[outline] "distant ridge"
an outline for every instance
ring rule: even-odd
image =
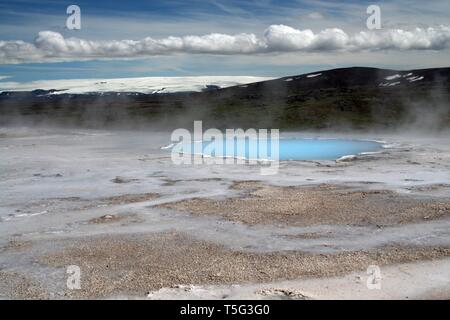
[[[82,94],[99,95],[115,93],[152,94],[160,94],[184,92],[200,92],[206,89],[215,87],[220,88],[271,79],[267,77],[241,76],[189,76],[185,77],[143,77],[123,78],[101,79],[73,79],[51,80],[35,81],[20,83],[6,81],[4,82],[0,81],[0,92],[39,92],[41,94],[59,94],[63,93],[72,94]]]
[[[450,68],[419,69],[403,71],[361,67],[328,70],[223,88],[211,86],[202,92],[155,94],[104,92],[100,94],[71,94],[60,92],[53,94],[43,91],[21,92],[3,92],[0,96],[0,123],[4,125],[17,122],[39,124],[71,125],[75,126],[167,129],[190,126],[194,120],[203,120],[205,126],[224,128],[249,127],[292,129],[313,129],[344,128],[363,129],[371,127],[380,128],[392,128],[409,125],[421,127],[446,128],[450,126]]]

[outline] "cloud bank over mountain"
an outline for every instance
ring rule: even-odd
[[[148,37],[141,40],[90,40],[75,38],[65,38],[60,33],[52,31],[40,31],[33,43],[18,40],[8,41],[0,41],[0,64],[12,64],[34,62],[48,62],[102,59],[127,59],[183,53],[190,54],[244,55],[286,52],[348,52],[394,50],[444,50],[450,48],[450,27],[442,25],[438,27],[416,28],[411,30],[395,29],[386,29],[370,31],[362,31],[352,34],[348,34],[340,28],[329,28],[316,33],[308,29],[300,30],[284,25],[271,25],[264,31],[263,36],[259,37],[252,33],[243,33],[234,35],[215,33],[204,35],[171,36],[159,39]]]

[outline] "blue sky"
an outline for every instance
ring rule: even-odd
[[[60,35],[62,39],[77,38],[89,41],[139,40],[149,37],[156,39],[167,39],[171,37],[200,36],[216,33],[234,35],[242,33],[254,35],[257,39],[264,39],[264,32],[270,25],[285,25],[297,30],[311,29],[315,34],[327,28],[338,28],[351,35],[366,30],[366,8],[372,1],[320,1],[307,0],[273,1],[266,0],[258,1],[235,0],[185,1],[180,0],[158,1],[58,1],[0,0],[0,41],[12,42],[20,40],[34,47],[39,31],[52,31]],[[0,60],[0,79],[6,77],[3,81],[24,81],[54,79],[95,78],[110,78],[144,76],[232,75],[281,76],[337,67],[359,65],[405,69],[425,67],[448,66],[448,49],[446,43],[427,50],[360,50],[356,52],[349,50],[285,50],[277,48],[272,50],[251,49],[251,53],[242,54],[233,47],[232,53],[222,54],[222,48],[218,51],[191,49],[160,52],[135,56],[117,57],[108,53],[103,57],[104,51],[87,56],[64,53],[64,57],[54,58],[55,52],[51,52],[51,58],[26,53],[21,61]],[[448,0],[425,1],[376,1],[381,8],[383,29],[413,30],[418,27],[423,28],[441,26],[450,26],[450,5]],[[77,4],[81,9],[81,30],[66,30],[65,25],[67,17],[66,9],[69,4]]]

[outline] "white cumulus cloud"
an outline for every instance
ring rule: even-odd
[[[254,34],[244,33],[232,35],[215,33],[204,35],[190,35],[179,37],[172,36],[160,39],[156,39],[149,37],[139,40],[88,40],[76,38],[65,38],[59,33],[51,31],[43,31],[39,32],[34,42],[30,43],[19,40],[11,41],[0,41],[0,64],[7,64],[33,62],[42,62],[121,58],[136,58],[148,56],[165,55],[176,53],[199,54],[220,54],[224,55],[243,54],[254,54],[280,52],[322,52],[337,51],[346,52],[392,50],[444,50],[450,48],[450,26],[418,28],[412,30],[388,29],[361,32],[349,34],[338,28],[325,29],[316,33],[309,29],[301,30],[283,25],[271,25],[266,29],[261,38]]]

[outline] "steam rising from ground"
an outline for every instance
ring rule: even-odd
[[[403,102],[408,104],[407,111],[403,121],[404,122],[403,126],[400,126],[399,130],[409,129],[414,130],[434,132],[440,131],[444,129],[448,129],[450,121],[450,110],[448,93],[442,88],[437,88],[429,93],[429,100],[411,101],[410,100]]]

